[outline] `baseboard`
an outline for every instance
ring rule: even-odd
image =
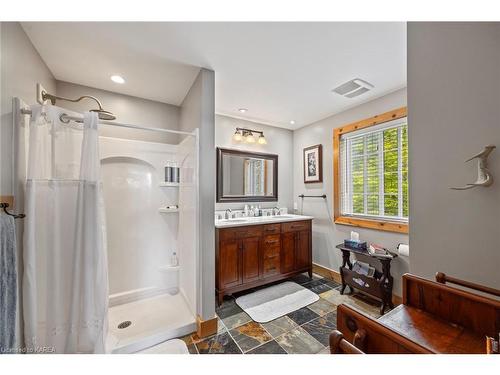
[[[197,326],[197,335],[200,339],[201,338],[207,337],[214,334],[218,332],[218,326],[217,317],[208,320],[204,320],[198,315],[196,320]]]
[[[339,272],[330,269],[319,265],[314,263],[313,264],[313,273],[315,273],[323,277],[334,281],[338,283],[341,283],[341,277]]]
[[[339,272],[337,271],[332,270],[323,266],[313,263],[313,273],[315,273],[323,277],[334,281],[338,283],[341,283],[341,277]],[[394,305],[399,305],[403,302],[401,297],[394,294],[393,293],[392,298]]]

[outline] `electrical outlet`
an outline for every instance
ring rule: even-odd
[[[38,103],[43,105],[44,103],[44,101],[42,95],[43,92],[46,92],[45,88],[39,83],[38,82],[36,87],[37,89],[37,101]]]

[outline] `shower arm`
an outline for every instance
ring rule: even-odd
[[[99,112],[103,110],[101,102],[95,97],[94,96],[86,95],[82,96],[77,99],[73,99],[62,97],[47,93],[46,91],[42,91],[42,99],[43,101],[50,100],[53,106],[54,104],[55,106],[56,100],[60,100],[72,102],[78,102],[86,98],[94,100],[97,104],[99,108]]]

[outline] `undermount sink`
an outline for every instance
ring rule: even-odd
[[[268,218],[273,219],[283,219],[290,218],[293,216],[285,215],[277,215],[275,216],[271,216]]]
[[[246,222],[249,220],[247,219],[224,219],[219,221],[227,222],[236,223]]]

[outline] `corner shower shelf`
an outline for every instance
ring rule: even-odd
[[[174,209],[160,208],[158,210],[159,213],[174,213],[179,212],[179,209],[178,208]]]
[[[179,187],[180,184],[176,182],[162,182],[158,185],[161,187]]]

